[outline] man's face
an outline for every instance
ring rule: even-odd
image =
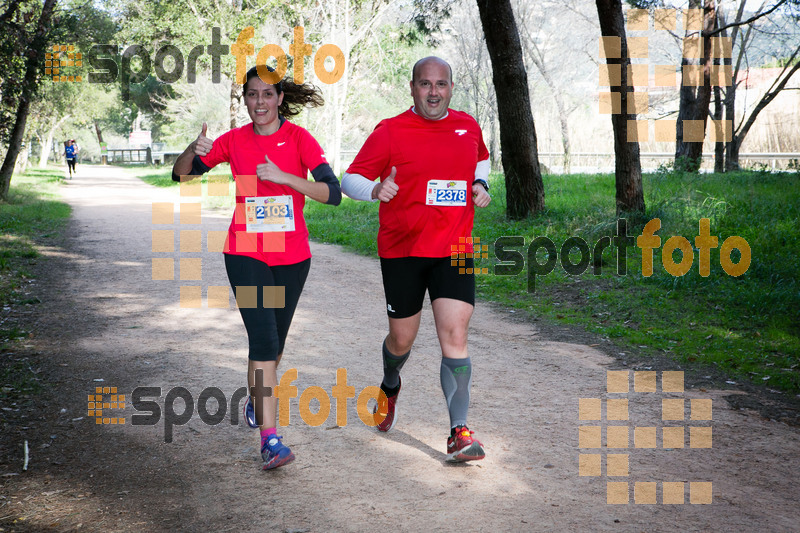
[[[443,117],[447,112],[452,94],[453,84],[450,78],[450,68],[442,62],[430,60],[418,66],[415,80],[410,83],[412,96],[417,114],[429,120],[437,120]]]

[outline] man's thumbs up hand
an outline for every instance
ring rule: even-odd
[[[389,202],[396,196],[399,190],[399,186],[395,182],[396,172],[396,167],[392,166],[390,175],[382,180],[382,181],[373,188],[372,197],[383,202]]]

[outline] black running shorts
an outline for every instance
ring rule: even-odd
[[[390,318],[406,318],[414,315],[422,309],[424,297],[427,289],[431,301],[440,298],[449,298],[466,302],[474,306],[475,298],[475,281],[474,274],[460,274],[458,269],[474,269],[473,259],[466,259],[463,266],[452,266],[450,256],[443,258],[413,257],[380,259],[387,307],[387,313]]]
[[[259,361],[276,361],[278,355],[283,353],[285,342],[297,304],[310,268],[310,259],[291,265],[270,266],[265,263],[247,256],[224,254],[227,275],[236,296],[239,292],[239,287],[247,287],[242,294],[243,300],[253,295],[252,287],[256,287],[255,294],[257,300],[238,307],[248,335],[249,345],[249,359]],[[284,307],[278,307],[276,301],[267,301],[268,306],[264,305],[264,287],[284,287]],[[269,299],[275,298],[273,290]]]

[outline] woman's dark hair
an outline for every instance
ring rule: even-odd
[[[277,93],[284,93],[283,101],[278,109],[279,113],[285,117],[291,117],[300,113],[304,107],[319,107],[324,105],[324,100],[318,88],[309,83],[298,85],[291,78],[287,76],[274,85]],[[251,79],[258,76],[258,71],[256,66],[247,71],[245,84],[243,86],[243,95],[246,94],[248,84]],[[270,72],[274,72],[273,67],[265,66]]]

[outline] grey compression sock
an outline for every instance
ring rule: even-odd
[[[397,356],[388,351],[385,340],[382,347],[384,371],[383,383],[384,387],[391,390],[397,388],[399,384],[399,373],[408,358],[410,354],[410,351],[403,355]]]
[[[470,357],[463,359],[451,359],[442,357],[440,370],[441,386],[446,399],[450,417],[451,428],[461,425],[466,425],[467,414],[469,405],[472,369]]]

